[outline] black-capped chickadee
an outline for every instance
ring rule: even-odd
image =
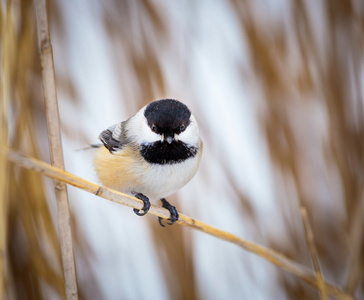
[[[101,132],[99,138],[103,144],[95,153],[94,164],[99,179],[103,185],[122,192],[131,194],[144,202],[142,210],[134,209],[135,213],[140,216],[146,215],[150,207],[150,201],[161,200],[163,207],[169,210],[171,215],[169,224],[171,225],[178,220],[178,211],[165,198],[180,189],[190,181],[197,171],[202,154],[203,144],[200,138],[197,121],[187,106],[179,101],[170,99],[164,99],[151,102],[142,108],[137,114],[125,121],[114,125]],[[161,222],[161,217],[158,222],[163,226]]]

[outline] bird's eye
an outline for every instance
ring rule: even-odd
[[[151,127],[152,131],[156,132],[157,131],[157,127],[154,123]]]
[[[180,129],[181,132],[185,130],[185,125],[182,124],[179,129]]]

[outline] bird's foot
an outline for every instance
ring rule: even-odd
[[[141,210],[134,208],[133,209],[134,213],[138,215],[139,216],[144,216],[149,210],[151,205],[149,200],[148,197],[147,197],[141,193],[136,193],[134,196],[139,199],[143,201],[143,206]],[[144,212],[139,212],[142,211]]]
[[[170,221],[166,223],[169,225],[172,225],[178,220],[179,216],[179,215],[175,206],[172,205],[164,198],[161,199],[162,203],[162,207],[167,209],[168,210],[169,210],[171,216],[170,217],[168,220]],[[162,218],[160,217],[158,217],[159,224],[163,227],[165,227],[166,226],[162,224]]]

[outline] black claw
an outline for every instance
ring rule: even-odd
[[[163,226],[162,219],[161,217],[158,217],[158,221],[161,226],[164,227],[166,226],[164,224]]]
[[[179,216],[179,215],[175,206],[172,205],[164,198],[161,199],[162,203],[162,207],[168,209],[170,213],[171,216],[170,217],[168,220],[170,221],[166,223],[169,225],[172,225],[178,220]],[[161,226],[164,227],[165,227],[162,222],[162,218],[160,217],[158,217],[158,221]]]
[[[138,215],[139,216],[144,216],[149,210],[151,205],[149,200],[148,197],[147,197],[141,193],[137,193],[136,192],[135,197],[143,201],[143,206],[141,210],[134,208],[133,209],[134,213]],[[144,212],[139,212],[142,210]]]

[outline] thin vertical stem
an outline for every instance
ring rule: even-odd
[[[11,61],[10,57],[12,42],[13,25],[10,10],[12,5],[7,5],[5,12],[0,10],[1,34],[1,43],[2,47],[1,51],[0,90],[0,146],[3,147],[7,145],[8,137],[8,126],[7,116],[10,93],[10,77],[11,69],[10,65]],[[4,290],[6,274],[6,242],[7,238],[6,234],[7,230],[7,210],[8,206],[7,187],[7,172],[8,166],[7,159],[4,153],[0,153],[0,298],[4,298]]]
[[[316,276],[317,284],[320,294],[322,300],[327,300],[328,298],[326,286],[321,270],[317,253],[317,251],[314,240],[314,236],[308,219],[307,212],[306,208],[305,207],[301,205],[300,210],[301,215],[305,231],[306,239],[314,268]]]
[[[53,165],[64,170],[64,164],[60,128],[60,124],[57,97],[54,66],[52,45],[51,44],[47,16],[46,5],[45,0],[36,0],[37,22],[39,43],[43,82],[43,87],[48,127],[48,132],[50,145],[51,161]],[[78,299],[76,274],[70,221],[70,211],[66,184],[59,181],[54,181],[55,185],[55,193],[57,201],[58,221],[58,226],[64,273],[65,278],[66,292],[67,299]]]
[[[7,2],[1,3],[3,10],[0,10],[0,37],[1,53],[0,86],[0,146],[3,147],[8,145],[8,115],[12,92],[11,86],[15,63],[16,50],[15,27],[13,13],[13,6],[11,1],[7,1]],[[9,168],[6,157],[0,154],[0,300],[5,296],[5,285],[7,273],[7,243],[8,207],[9,203],[8,196],[8,174]]]
[[[349,236],[350,240],[349,247],[351,255],[349,256],[348,273],[346,282],[345,286],[345,290],[350,293],[354,293],[356,289],[360,283],[360,279],[362,275],[363,263],[362,254],[364,250],[364,228],[363,211],[364,213],[363,205],[364,201],[363,192],[361,197],[355,204],[355,208],[353,211],[352,221],[352,225],[350,229]]]

